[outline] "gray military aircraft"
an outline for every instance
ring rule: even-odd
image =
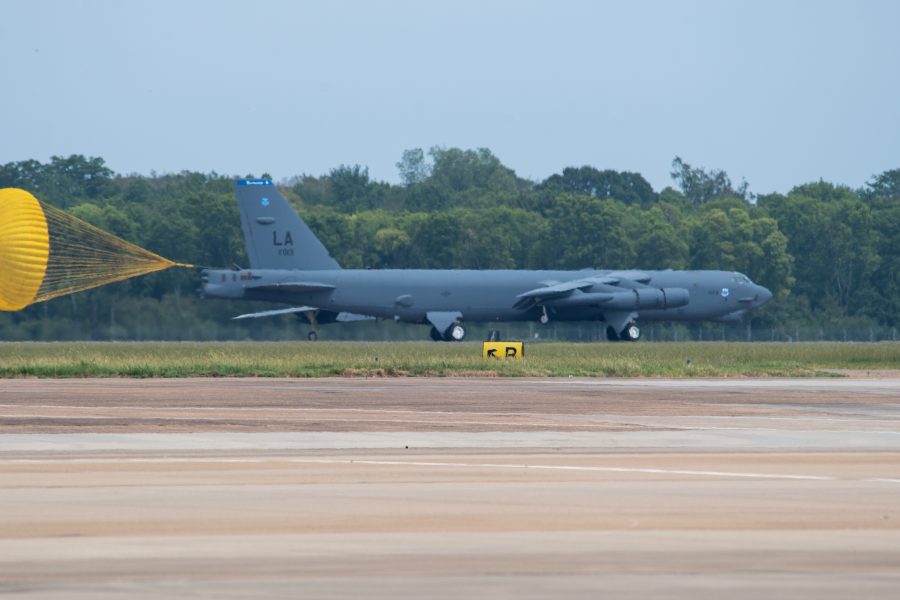
[[[431,337],[436,341],[463,341],[467,322],[537,321],[605,321],[609,340],[635,341],[642,335],[636,320],[698,321],[703,320],[730,321],[739,319],[749,310],[764,305],[773,295],[741,273],[722,271],[583,270],[577,271],[515,270],[447,270],[343,269],[282,196],[270,179],[242,179],[235,182],[243,231],[247,245],[250,269],[203,270],[202,291],[205,297],[270,301],[292,305],[288,308],[241,315],[235,319],[263,317],[295,313],[312,326],[308,339],[316,339],[319,324],[377,318],[431,325]]]

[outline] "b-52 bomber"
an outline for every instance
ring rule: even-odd
[[[436,341],[463,341],[469,322],[554,321],[604,321],[609,340],[637,341],[642,334],[637,321],[733,321],[770,300],[772,293],[740,273],[724,271],[577,270],[479,270],[343,269],[268,179],[242,179],[234,182],[250,265],[250,269],[206,269],[201,273],[204,297],[269,301],[290,305],[286,308],[241,315],[237,319],[296,314],[311,326],[308,339],[315,340],[319,324],[377,318],[429,325],[431,338]]]

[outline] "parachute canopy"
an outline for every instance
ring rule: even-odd
[[[47,266],[49,254],[49,239],[46,220],[40,203],[29,193],[18,189],[2,189],[0,193],[0,310],[18,310],[33,302],[43,281]]]
[[[139,247],[56,208],[41,202],[29,193],[20,189],[0,189],[0,311],[16,311],[34,303],[175,266],[192,266],[176,263]]]

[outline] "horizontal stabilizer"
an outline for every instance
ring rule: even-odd
[[[278,309],[240,315],[232,318],[232,320],[238,320],[252,318],[260,318],[290,314],[315,312],[319,310],[316,307],[304,306],[282,309]],[[336,315],[334,320],[338,322],[354,322],[368,320],[375,320],[376,317],[346,312],[341,312]]]
[[[238,320],[250,318],[259,318],[297,313],[303,313],[318,310],[314,307],[302,306],[300,307],[294,307],[283,309],[278,309],[245,314],[240,315],[232,318],[232,320]]]

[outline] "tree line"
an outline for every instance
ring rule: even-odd
[[[752,326],[774,328],[816,325],[897,327],[900,314],[900,168],[875,175],[859,190],[823,181],[799,184],[786,194],[752,195],[747,182],[733,183],[725,171],[695,167],[676,156],[672,164],[672,185],[658,192],[638,173],[572,166],[537,183],[520,177],[487,149],[434,148],[405,150],[397,164],[401,184],[374,181],[363,165],[341,165],[322,175],[301,175],[280,181],[282,191],[344,268],[603,269],[717,269],[741,271],[773,292],[774,301],[751,315]],[[173,260],[207,266],[248,265],[230,174],[188,172],[144,175],[116,174],[99,157],[74,156],[0,164],[0,187],[18,187],[93,224]],[[0,339],[140,339],[293,338],[299,332],[281,322],[230,323],[229,316],[255,309],[249,304],[199,300],[197,272],[172,270],[31,307],[17,314],[0,314]]]

